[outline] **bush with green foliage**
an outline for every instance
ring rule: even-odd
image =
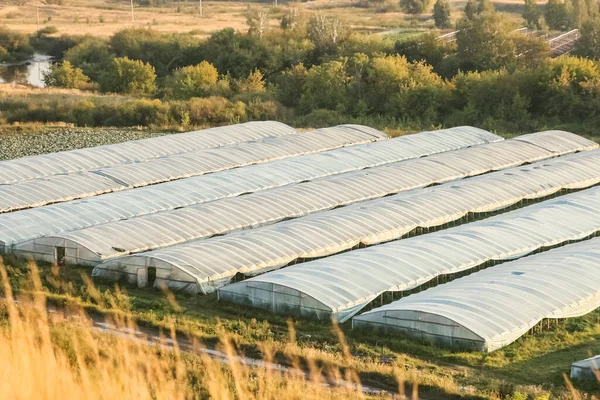
[[[0,27],[0,62],[14,62],[26,60],[32,57],[34,52],[33,48],[29,43],[29,39],[26,35]]]
[[[176,70],[168,80],[167,85],[168,92],[171,97],[179,99],[187,99],[193,97],[203,97],[211,95],[215,93],[219,76],[216,68],[210,63],[204,61],[194,66],[189,66]]]
[[[400,0],[400,7],[402,11],[408,14],[421,14],[425,12],[428,8],[430,4],[430,0]]]
[[[93,38],[87,38],[80,43],[66,51],[64,56],[64,60],[69,61],[72,65],[81,69],[85,75],[89,77],[93,81],[98,81],[100,77],[108,68],[112,60],[115,56],[107,40],[95,37]]]
[[[442,29],[449,28],[451,25],[450,17],[451,13],[451,9],[449,3],[445,0],[437,0],[433,8],[433,16],[434,22],[436,27]]]
[[[100,89],[104,92],[122,93],[133,95],[149,95],[155,93],[157,89],[156,82],[156,74],[153,66],[138,60],[131,60],[127,57],[113,59],[106,72],[100,78]]]
[[[542,30],[542,12],[537,4],[537,0],[525,0],[525,7],[522,16],[525,21],[528,28],[533,29]]]
[[[49,70],[43,73],[43,80],[46,86],[55,87],[77,89],[75,88],[80,88],[88,82],[89,78],[85,76],[80,68],[73,67],[69,61],[64,61],[64,62],[52,64],[49,69]]]
[[[600,60],[600,17],[595,17],[584,22],[579,30],[580,34],[580,37],[577,41],[573,53],[579,56],[596,60]]]
[[[571,29],[573,25],[572,15],[571,17],[572,10],[572,6],[569,0],[548,0],[544,15],[549,28],[553,30],[560,30],[565,31]]]

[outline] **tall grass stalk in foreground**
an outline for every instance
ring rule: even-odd
[[[79,313],[79,323],[49,317],[37,269],[31,268],[31,279],[35,295],[16,299],[13,295],[4,266],[0,263],[0,268],[5,300],[1,303],[0,346],[0,399],[196,399],[203,398],[226,399],[238,398],[243,399],[320,399],[363,398],[358,377],[354,371],[348,370],[342,375],[339,370],[320,366],[313,362],[308,362],[309,374],[299,373],[300,361],[293,358],[294,330],[290,329],[290,362],[299,369],[271,369],[274,351],[267,343],[262,346],[265,366],[248,366],[240,355],[226,333],[222,331],[220,349],[225,355],[225,362],[214,360],[201,352],[193,355],[182,352],[175,341],[172,348],[153,345],[133,334],[109,335],[93,330],[82,310],[74,311]],[[333,379],[343,378],[354,385],[341,388],[332,388],[324,385],[323,376]],[[132,320],[111,321],[117,327],[136,329]],[[344,357],[351,357],[341,331],[337,330],[344,350]],[[175,338],[174,329],[170,337]]]

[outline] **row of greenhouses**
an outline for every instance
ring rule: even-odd
[[[112,145],[0,162],[0,253],[52,263],[90,267],[94,277],[145,287],[166,288],[204,295],[216,292],[219,300],[293,316],[352,323],[353,328],[393,332],[444,345],[491,352],[514,341],[544,320],[567,318],[589,313],[600,305],[600,282],[593,271],[600,270],[596,236],[600,231],[600,150],[595,142],[565,131],[538,132],[506,139],[475,127],[459,127],[389,138],[382,132],[365,126],[347,125],[301,132],[283,124],[268,121],[235,125]]]
[[[122,220],[58,234],[50,234],[15,245],[13,252],[26,254],[38,260],[53,261],[57,242],[69,250],[66,259],[68,263],[94,266],[104,261],[125,255],[163,248],[240,230],[255,228],[281,221],[318,213],[316,217],[321,218],[328,214],[318,212],[378,198],[432,185],[550,158],[564,151],[572,152],[577,146],[575,142],[569,147],[543,149],[522,140],[511,139],[503,141],[386,165],[250,194],[130,219]],[[551,171],[534,171],[540,182],[549,181],[557,188],[592,184],[597,175],[596,166],[600,161],[600,151],[589,152],[589,159],[573,166],[567,158],[550,161],[552,166],[559,160],[560,166]],[[534,191],[539,189],[536,179],[527,177],[527,182]],[[303,223],[303,219],[275,226],[288,230],[296,222]],[[352,218],[352,208],[331,212],[335,215],[342,213]],[[548,132],[528,135],[540,142]],[[565,170],[566,179],[559,175],[552,174]],[[496,182],[487,182],[480,187],[494,186]],[[435,193],[440,202],[446,202],[442,195]],[[488,204],[493,190],[483,201]],[[581,158],[587,157],[586,153],[574,155]],[[520,196],[535,196],[528,191]],[[379,206],[371,201],[364,206]],[[420,210],[414,210],[413,215],[420,215]],[[387,199],[382,205],[390,203],[393,199]],[[130,257],[118,262],[123,265]],[[543,190],[540,195],[546,195],[549,191]],[[76,221],[77,216],[73,215],[71,223]],[[585,180],[580,185],[574,180]],[[144,253],[150,258],[155,253]],[[526,175],[519,171],[524,180]],[[429,197],[425,191],[423,198]],[[226,258],[222,263],[230,263]],[[452,188],[450,196],[456,191]]]

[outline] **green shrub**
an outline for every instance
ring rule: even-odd
[[[217,91],[218,73],[217,69],[210,63],[204,61],[197,65],[186,67],[176,70],[167,82],[167,88],[171,96],[178,99],[186,99],[194,97],[203,97],[211,94]]]
[[[29,39],[26,35],[6,29],[7,28],[0,27],[0,62],[12,62],[25,60],[31,58],[33,54],[33,49],[29,43]]]
[[[153,66],[138,60],[131,60],[127,57],[115,58],[109,66],[107,71],[100,76],[100,87],[102,91],[135,95],[147,95],[152,94],[157,91],[156,80],[156,74]]]
[[[52,64],[47,72],[43,72],[43,80],[46,86],[66,88],[80,88],[89,81],[88,77],[84,75],[81,69],[73,67],[69,61],[63,61],[65,62]]]

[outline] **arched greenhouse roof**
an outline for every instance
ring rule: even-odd
[[[0,161],[0,185],[8,184],[56,175],[63,175],[116,165],[141,162],[163,157],[233,144],[299,133],[294,129],[282,123],[271,121],[252,122],[164,136],[95,147],[26,157],[13,160]]]
[[[261,140],[165,156],[141,162],[130,162],[73,173],[49,176],[0,186],[0,212],[12,211],[26,208],[37,207],[52,203],[61,202],[144,186],[246,166],[335,149],[342,147],[369,143],[386,137],[384,133],[366,127],[340,126],[331,128],[326,128],[299,134],[268,138]],[[62,162],[70,157],[58,152],[54,157]],[[51,157],[51,154],[39,157]],[[0,163],[0,170],[4,167]]]
[[[9,213],[0,214],[0,248],[34,238],[83,228],[110,222],[193,205],[311,180],[391,163],[502,140],[497,136],[476,128],[458,127],[444,130],[421,133],[357,146],[353,146],[250,166],[114,193]]]
[[[320,211],[401,192],[549,158],[566,151],[571,152],[575,148],[561,145],[556,149],[547,150],[519,139],[503,141],[396,163],[250,194],[242,196],[105,224],[49,236],[47,240],[65,239],[88,250],[88,254],[97,256],[84,262],[94,265],[104,260],[126,254],[142,252],[243,229],[253,228],[287,219],[300,217]],[[539,138],[556,137],[555,132],[541,132],[527,136],[539,142]],[[36,248],[30,242],[17,247],[17,251]],[[41,239],[32,239],[37,243]]]
[[[542,248],[582,239],[600,230],[600,214],[596,212],[600,206],[600,188],[592,188],[503,214],[487,219],[429,234],[402,240],[288,267],[221,288],[219,296],[244,298],[250,296],[253,288],[267,283],[294,290],[327,306],[333,318],[344,322],[382,293],[390,291],[403,291],[413,289],[441,275],[456,273],[476,267],[492,260],[508,260],[522,256]]]
[[[600,237],[496,266],[404,298],[354,318],[354,324],[360,326],[391,326],[394,320],[404,320],[411,324],[410,329],[413,334],[430,334],[433,330],[431,325],[443,319],[452,329],[437,330],[436,335],[448,336],[447,342],[459,341],[465,337],[464,332],[471,333],[482,340],[481,351],[493,351],[509,344],[517,339],[543,319],[569,318],[587,314],[600,306]],[[563,216],[563,224],[568,225],[570,221],[581,216],[576,213]],[[426,321],[430,323],[412,323],[417,321]]]
[[[284,266],[299,259],[322,257],[351,249],[360,244],[374,244],[397,239],[417,228],[437,226],[459,219],[472,212],[487,212],[507,207],[524,199],[544,197],[567,188],[585,188],[600,182],[600,150],[596,150],[488,174],[473,178],[357,204],[263,227],[211,239],[187,243],[106,262],[97,268],[109,268],[127,265],[128,261],[137,257],[157,259],[186,271],[197,278],[199,283],[224,280],[238,273],[253,275]]]

